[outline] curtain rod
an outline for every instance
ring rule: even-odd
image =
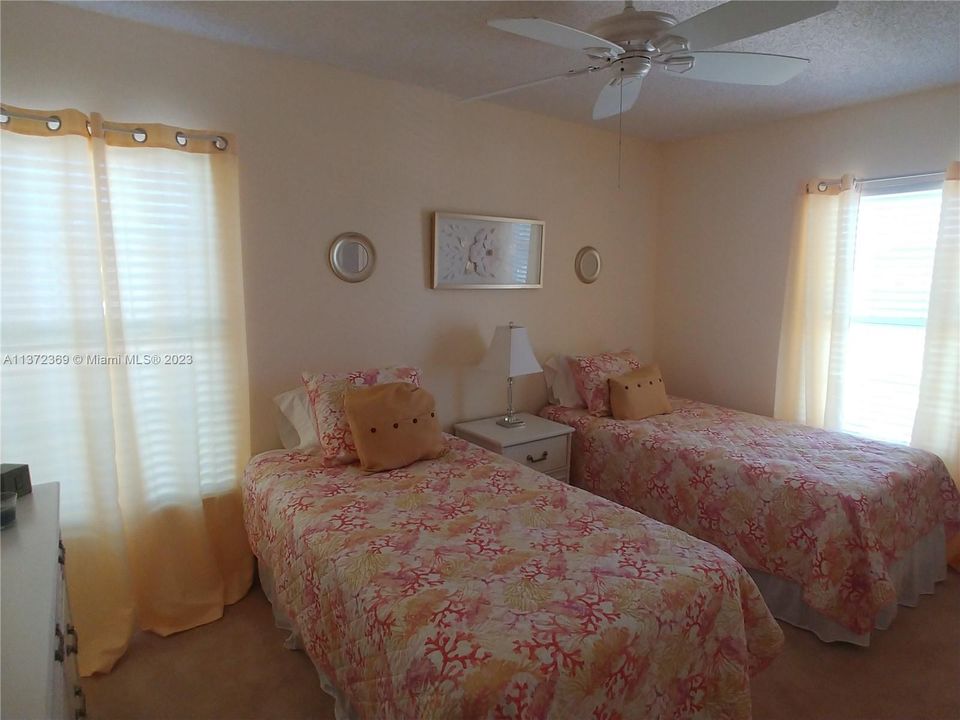
[[[46,116],[23,112],[12,113],[5,108],[0,108],[0,115],[7,117],[47,123],[49,128],[51,122],[59,123],[60,119],[55,115]],[[226,146],[224,138],[220,135],[198,134],[179,131],[185,138],[196,140],[208,140],[217,144],[218,149],[223,150]],[[102,120],[101,127],[106,132],[130,133],[135,131],[126,126]],[[57,128],[50,127],[51,131],[58,129],[59,124]],[[8,121],[2,119],[2,124]],[[88,133],[90,132],[88,120]],[[219,146],[222,142],[223,147]]]
[[[914,179],[927,178],[943,178],[944,172],[924,172],[904,175],[888,176],[861,179],[857,178],[853,179],[855,184],[866,184],[882,182]],[[824,192],[830,187],[841,185],[841,180],[833,180],[831,181],[821,181],[817,184],[817,188],[820,192]]]

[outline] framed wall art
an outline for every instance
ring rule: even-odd
[[[436,212],[434,216],[433,259],[433,289],[487,289],[542,288],[544,240],[544,221]]]

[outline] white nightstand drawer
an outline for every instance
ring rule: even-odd
[[[567,469],[567,444],[569,438],[565,435],[526,443],[504,448],[503,454],[507,457],[542,472],[547,473],[560,469]]]
[[[454,426],[456,435],[489,450],[501,454],[522,464],[567,483],[569,475],[570,442],[574,428],[526,413],[517,414],[525,422],[522,427],[506,428],[499,425],[497,417],[459,423]]]

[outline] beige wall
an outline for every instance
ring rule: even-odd
[[[945,169],[949,161],[960,158],[960,89],[953,87],[781,122],[757,128],[663,145],[664,167],[656,280],[656,353],[672,392],[764,414],[772,414],[782,307],[792,225],[801,182],[816,177],[838,177],[847,171],[863,178]]]
[[[43,109],[73,106],[118,121],[151,121],[236,132],[240,151],[244,265],[254,450],[276,445],[270,396],[296,384],[301,369],[340,369],[396,363],[420,364],[445,422],[497,413],[505,403],[505,383],[472,372],[496,326],[511,320],[526,324],[540,360],[553,350],[588,351],[632,345],[644,355],[652,354],[653,246],[657,233],[659,151],[654,144],[625,139],[623,188],[616,187],[617,138],[609,133],[487,104],[461,105],[449,96],[249,49],[222,45],[52,4],[2,3],[2,100],[14,105]],[[490,291],[435,291],[428,288],[430,214],[437,209],[546,220],[544,290]],[[377,244],[378,268],[371,280],[355,286],[339,281],[326,267],[329,241],[347,229],[365,233]],[[604,273],[594,286],[577,282],[572,265],[576,250],[589,243],[603,252]],[[537,409],[545,395],[540,375],[519,382],[520,405]]]
[[[792,221],[800,182],[816,176],[877,176],[942,168],[960,153],[960,91],[954,87],[730,133],[661,145],[626,139],[623,190],[616,188],[617,138],[609,133],[487,104],[462,106],[449,96],[279,56],[201,40],[56,5],[2,2],[2,100],[35,109],[72,106],[120,121],[154,121],[227,130],[239,136],[248,335],[254,449],[276,444],[270,396],[295,384],[301,369],[338,369],[393,363],[422,365],[445,422],[495,413],[503,406],[503,383],[472,371],[496,325],[511,320],[527,324],[540,360],[556,350],[584,352],[629,346],[660,361],[672,392],[759,412],[772,413],[781,312]],[[545,289],[517,291],[430,291],[430,213],[436,209],[538,218],[546,221]],[[326,267],[326,252],[332,237],[349,229],[372,237],[380,256],[374,278],[357,286],[338,281]],[[583,244],[596,245],[604,255],[604,273],[596,285],[582,285],[573,276],[572,257]],[[545,396],[540,375],[519,381],[519,405],[536,410]]]

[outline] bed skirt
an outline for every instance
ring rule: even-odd
[[[917,607],[920,595],[934,593],[936,583],[945,580],[947,571],[944,527],[940,525],[918,541],[908,553],[890,567],[889,573],[897,591],[898,601],[879,612],[874,625],[875,629],[886,630],[896,616],[898,605]],[[803,600],[801,586],[794,582],[777,577],[758,570],[748,569],[774,617],[791,625],[811,631],[821,640],[827,642],[845,642],[865,647],[869,646],[872,633],[857,634],[809,607]]]
[[[293,650],[304,650],[302,639],[298,629],[288,616],[285,610],[277,600],[276,595],[273,574],[270,567],[257,558],[259,580],[264,593],[271,605],[276,626],[290,633],[284,644],[285,648]],[[320,679],[321,689],[334,699],[335,705],[335,720],[355,720],[356,716],[350,709],[349,703],[329,678],[314,665]]]

